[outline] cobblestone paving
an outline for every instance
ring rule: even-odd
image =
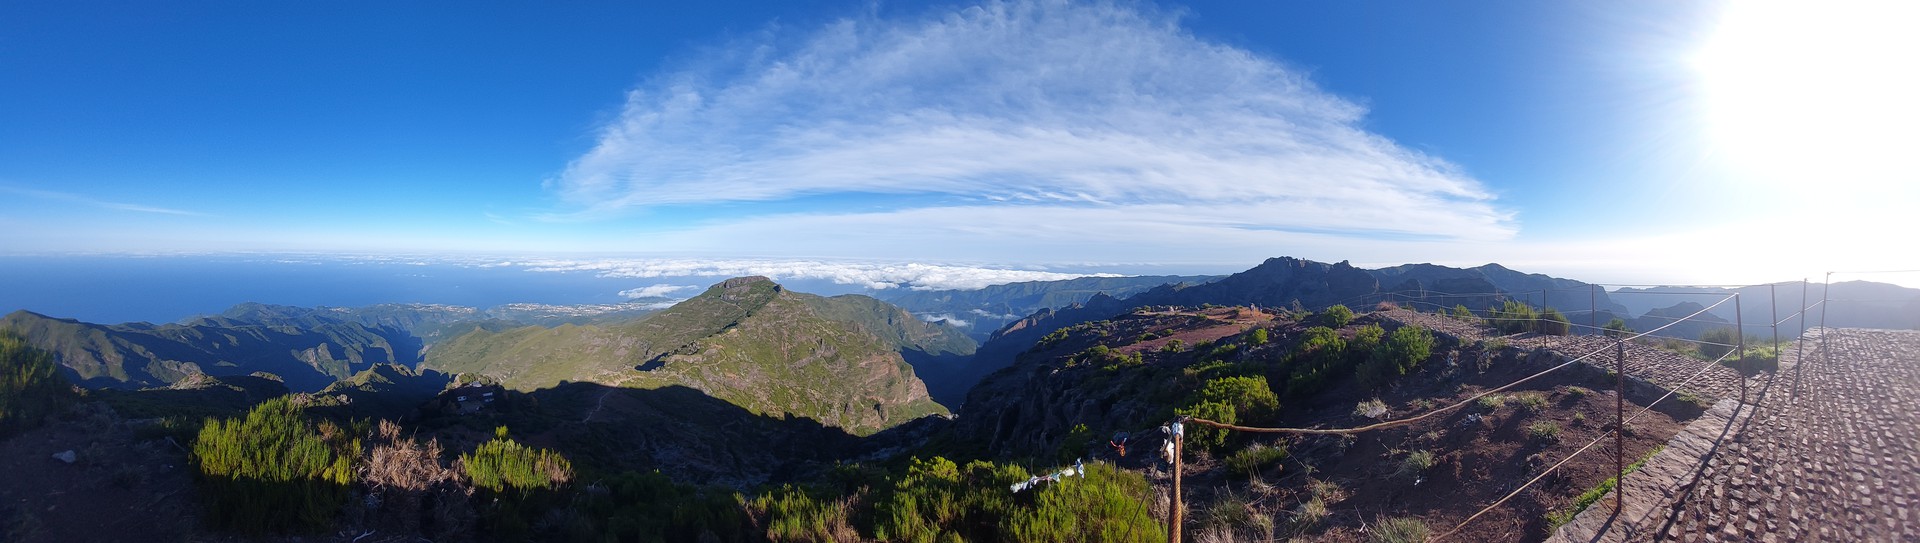
[[[1672,476],[1638,473],[1648,479],[1674,481],[1639,493],[1659,503],[1642,503],[1618,523],[1596,519],[1602,533],[1579,537],[1555,536],[1561,541],[1833,541],[1920,542],[1920,331],[1836,329],[1803,337],[1800,348],[1785,348],[1777,371],[1760,373],[1747,380],[1747,403],[1740,403],[1740,372],[1650,347],[1627,345],[1627,373],[1669,388],[1693,377],[1681,390],[1720,402],[1713,416],[1702,419],[1678,440],[1699,445],[1682,454],[1671,450],[1655,460]],[[1603,337],[1508,336],[1511,347],[1548,349],[1570,358],[1606,348],[1593,362],[1603,367],[1612,367],[1612,341]],[[1393,311],[1384,316],[1403,323],[1419,324],[1468,343],[1494,337],[1484,328],[1438,315]]]
[[[1664,388],[1689,393],[1710,401],[1740,396],[1741,373],[1733,369],[1657,348],[1631,343],[1625,346],[1626,374],[1644,379]],[[1510,340],[1509,345],[1522,348],[1546,348],[1570,359],[1598,351],[1600,352],[1586,361],[1596,366],[1609,369],[1615,366],[1616,353],[1613,339],[1593,336],[1543,336],[1531,335]],[[1756,386],[1763,376],[1750,382],[1749,387]]]
[[[1920,443],[1920,332],[1844,329],[1806,340],[1804,361],[1788,352],[1778,373],[1732,423],[1732,430],[1694,475],[1679,497],[1633,532],[1655,535],[1656,540],[1687,541],[1920,541]]]

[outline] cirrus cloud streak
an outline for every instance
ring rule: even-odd
[[[732,204],[727,212],[670,235],[769,240],[770,246],[800,240],[779,229],[796,224],[876,224],[876,228],[839,231],[848,238],[916,236],[934,243],[979,241],[959,236],[984,216],[1022,215],[1045,223],[1074,224],[1063,215],[1111,223],[1163,223],[1198,234],[1245,237],[1246,232],[1286,231],[1367,239],[1414,237],[1433,240],[1504,241],[1515,236],[1513,217],[1481,183],[1441,158],[1409,149],[1363,128],[1364,107],[1317,88],[1299,69],[1245,50],[1204,40],[1181,28],[1177,15],[1127,3],[995,2],[918,19],[851,18],[799,33],[770,30],[753,39],[729,45],[632,90],[619,116],[600,130],[595,148],[570,163],[549,185],[583,217],[615,216],[638,210]],[[1069,227],[1053,233],[1064,244],[1106,232],[1122,235],[1142,229],[1122,226],[1119,231]],[[755,206],[797,202],[810,206],[800,212]],[[836,197],[860,197],[861,206],[833,206]]]

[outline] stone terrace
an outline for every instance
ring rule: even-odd
[[[1609,495],[1554,536],[1554,541],[1920,541],[1920,432],[1920,332],[1843,329],[1804,338],[1804,360],[1791,348],[1784,354],[1779,372],[1762,374],[1748,404],[1726,399],[1671,442],[1669,448],[1623,482],[1627,505],[1622,515],[1612,516]]]

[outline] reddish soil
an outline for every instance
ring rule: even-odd
[[[1436,536],[1441,535],[1607,432],[1616,416],[1612,381],[1578,364],[1505,391],[1506,404],[1490,409],[1475,403],[1408,425],[1346,437],[1260,435],[1250,442],[1284,443],[1292,457],[1256,478],[1226,469],[1222,460],[1202,457],[1189,462],[1185,485],[1189,541],[1229,540],[1222,532],[1231,530],[1239,540],[1298,537],[1318,541],[1366,541],[1373,526],[1388,517],[1416,517]],[[1559,363],[1550,357],[1528,358],[1515,348],[1495,355],[1482,373],[1478,345],[1449,346],[1446,338],[1429,361],[1377,396],[1390,410],[1382,419],[1410,417],[1465,400],[1482,391],[1502,386]],[[1465,525],[1450,541],[1540,541],[1549,534],[1548,513],[1568,506],[1574,498],[1615,474],[1614,441],[1610,436],[1503,504]],[[1355,414],[1357,402],[1377,397],[1350,380],[1311,399],[1286,402],[1278,426],[1332,428],[1361,426],[1379,421]],[[1630,464],[1664,443],[1701,412],[1699,406],[1667,400],[1658,411],[1648,411],[1630,424],[1624,459]],[[1304,326],[1295,323],[1212,319],[1213,324],[1172,326],[1176,334],[1122,349],[1152,349],[1174,338],[1192,344],[1237,334],[1255,323],[1287,329]],[[1323,500],[1330,514],[1321,522],[1290,527],[1299,506],[1311,499],[1314,483],[1331,483],[1338,488]],[[1228,496],[1247,503],[1245,513],[1272,519],[1271,531],[1217,512],[1234,509],[1214,506]],[[1433,455],[1433,466],[1417,473],[1396,475],[1409,455],[1419,450]],[[1557,427],[1556,437],[1531,437],[1528,427],[1538,423]],[[1648,399],[1627,395],[1626,415],[1633,416]],[[1518,398],[1537,394],[1545,403],[1527,407]],[[1377,319],[1368,316],[1353,323],[1358,326]]]

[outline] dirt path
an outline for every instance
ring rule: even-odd
[[[615,389],[610,388],[603,392],[596,401],[596,405],[585,415],[581,421],[583,423],[590,422],[595,415],[600,412],[604,405],[606,398],[613,393]]]

